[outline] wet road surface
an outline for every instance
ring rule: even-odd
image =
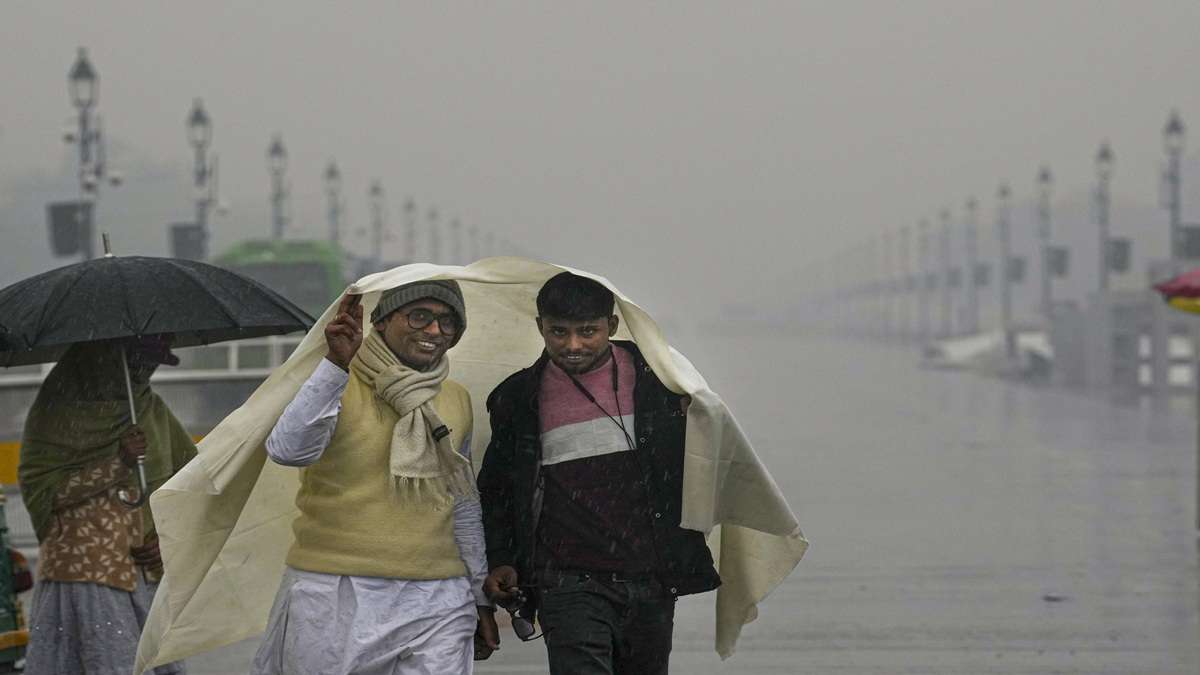
[[[686,598],[678,606],[672,671],[692,675],[712,673],[999,674],[1088,673],[1200,674],[1200,601],[1195,524],[1195,414],[1191,400],[1156,406],[979,377],[968,373],[920,371],[910,350],[822,340],[698,338],[681,346],[730,405],[789,498],[813,547],[797,570],[762,606],[760,619],[746,628],[737,655],[723,664],[711,650],[712,595]],[[542,643],[520,644],[506,627],[502,651],[476,669],[480,673],[545,673]],[[245,643],[188,661],[192,673],[244,673],[255,644]]]

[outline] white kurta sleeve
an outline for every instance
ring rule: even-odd
[[[487,575],[486,549],[483,530],[481,505],[477,498],[456,497],[454,508],[454,523],[455,539],[462,559],[468,570],[468,577],[477,606],[492,607],[492,603],[483,592],[483,585]],[[459,452],[465,457],[471,459],[471,437],[467,436]]]
[[[280,465],[300,467],[307,466],[317,461],[329,443],[335,429],[341,405],[341,397],[349,380],[349,373],[323,358],[320,363],[286,408],[271,432],[266,442],[266,449],[271,459]]]

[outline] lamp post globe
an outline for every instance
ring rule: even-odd
[[[88,59],[86,49],[80,46],[77,53],[77,58],[69,72],[69,93],[75,107],[82,110],[94,106],[98,98],[98,75]]]
[[[1095,157],[1095,165],[1097,176],[1100,180],[1105,181],[1109,180],[1112,174],[1114,162],[1114,155],[1108,142],[1104,141],[1100,146]]]
[[[201,99],[195,98],[188,117],[187,124],[189,142],[196,150],[201,152],[210,145],[212,138],[212,127],[211,120],[204,108]]]
[[[1037,179],[1037,183],[1040,195],[1044,198],[1049,198],[1051,192],[1053,187],[1053,177],[1050,168],[1045,165],[1040,167]]]
[[[1179,154],[1183,149],[1186,131],[1183,123],[1177,111],[1173,110],[1170,115],[1163,131],[1164,150],[1171,155]]]
[[[286,170],[287,164],[287,153],[280,135],[276,134],[273,137],[267,153],[269,171],[274,174],[281,174]]]
[[[342,187],[342,176],[340,170],[335,161],[330,160],[325,170],[323,175],[328,192],[332,194],[336,194],[340,192]]]

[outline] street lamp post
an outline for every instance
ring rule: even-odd
[[[273,239],[277,241],[282,239],[288,223],[287,205],[288,189],[285,183],[285,176],[287,165],[287,153],[280,135],[276,133],[269,146],[267,153],[267,165],[271,178],[272,234]]]
[[[411,198],[407,198],[403,206],[405,233],[405,253],[408,258],[408,263],[417,262],[417,207],[414,200]]]
[[[369,197],[372,226],[371,235],[371,259],[373,263],[372,272],[381,270],[383,257],[382,251],[385,223],[384,190],[379,180],[374,180],[369,189]]]
[[[453,218],[449,224],[451,240],[451,264],[462,264],[463,250],[462,231],[461,223],[458,218]]]
[[[427,213],[427,217],[429,224],[429,245],[430,263],[439,264],[443,262],[441,258],[441,235],[439,225],[439,214],[437,208],[430,208]]]
[[[334,160],[330,160],[323,174],[327,204],[327,214],[329,229],[329,240],[336,247],[341,247],[341,229],[343,209],[343,199],[342,195],[343,179],[339,168]]]
[[[997,190],[996,228],[1001,250],[1001,257],[998,273],[1001,283],[1001,328],[1004,339],[1005,355],[1010,360],[1016,358],[1016,342],[1012,322],[1011,255],[1011,237],[1010,214],[1011,191],[1007,183],[1002,183]]]
[[[1095,158],[1097,184],[1095,193],[1096,213],[1099,238],[1099,275],[1098,288],[1102,294],[1107,292],[1109,287],[1110,263],[1110,206],[1111,202],[1110,183],[1114,162],[1114,155],[1107,141],[1101,144]]]
[[[209,213],[216,200],[217,183],[215,158],[210,162],[208,151],[212,138],[212,124],[200,98],[195,98],[187,121],[188,139],[194,151],[194,172],[195,224],[199,234],[199,258],[206,261],[208,254],[210,237],[209,224]]]
[[[1038,219],[1038,237],[1040,245],[1041,271],[1040,306],[1042,315],[1048,323],[1050,319],[1052,300],[1052,272],[1050,268],[1051,224],[1051,200],[1053,184],[1052,174],[1048,166],[1043,165],[1038,172],[1037,181],[1038,198],[1036,208]]]
[[[951,250],[951,215],[949,209],[942,209],[939,215],[941,223],[939,238],[941,298],[940,321],[940,333],[942,338],[949,338],[953,332],[952,325],[952,302],[950,284]]]
[[[1167,189],[1166,197],[1169,214],[1171,251],[1170,258],[1173,262],[1183,256],[1183,247],[1181,227],[1181,159],[1185,137],[1185,128],[1176,110],[1172,111],[1163,130],[1164,149],[1167,155],[1167,165],[1164,177]]]
[[[978,221],[977,216],[978,202],[973,196],[965,201],[965,214],[966,212],[964,239],[965,249],[965,273],[963,278],[966,291],[967,312],[966,317],[966,332],[971,335],[979,333],[980,313],[979,309],[978,280],[975,275],[978,267]]]
[[[881,282],[879,291],[882,305],[881,309],[882,337],[886,340],[891,339],[894,333],[894,324],[893,319],[896,287],[894,278],[893,259],[894,255],[893,244],[893,233],[885,228],[881,235]]]
[[[902,226],[899,231],[899,258],[901,285],[901,291],[903,302],[900,318],[898,319],[899,331],[904,339],[911,339],[912,332],[911,311],[912,299],[911,294],[914,289],[910,288],[909,283],[912,277],[910,250],[911,242],[911,228],[907,226]]]
[[[79,183],[82,196],[77,217],[79,224],[83,225],[85,201],[92,204],[93,227],[89,229],[82,241],[82,252],[85,260],[94,257],[94,223],[100,185],[106,178],[112,186],[120,185],[122,178],[121,173],[107,170],[105,145],[101,119],[97,114],[93,120],[93,109],[98,102],[99,78],[88,57],[85,48],[79,47],[77,58],[68,74],[68,93],[77,112],[77,128],[69,128],[64,134],[64,142],[77,143],[79,150]]]
[[[931,336],[931,312],[928,281],[929,277],[929,222],[923,218],[918,225],[918,272],[919,276],[918,285],[918,331],[919,339],[922,345],[928,342]]]

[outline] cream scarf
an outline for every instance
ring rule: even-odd
[[[432,403],[449,371],[449,360],[444,355],[433,369],[423,372],[412,369],[399,360],[376,331],[369,329],[351,366],[357,376],[373,388],[377,396],[392,407],[399,417],[393,429],[390,450],[390,470],[399,494],[415,501],[428,501],[435,505],[444,505],[456,496],[476,496],[471,463],[452,447],[449,432],[438,415]]]

